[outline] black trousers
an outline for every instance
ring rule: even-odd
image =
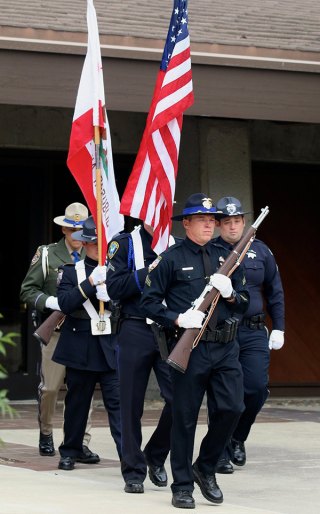
[[[270,352],[268,344],[268,333],[266,328],[258,330],[252,330],[247,327],[241,326],[238,330],[238,338],[240,350],[239,359],[242,367],[244,379],[244,396],[245,410],[242,414],[236,427],[233,436],[236,440],[245,441],[255,420],[257,415],[262,408],[269,394],[268,387],[269,377],[268,373],[270,361]]]
[[[143,320],[126,319],[122,321],[120,332],[118,337],[119,349],[118,357],[120,381],[121,426],[122,436],[122,457],[121,470],[125,482],[143,482],[146,476],[147,468],[144,456],[141,448],[142,444],[142,437],[141,420],[143,413],[145,396],[151,370],[154,370],[159,385],[161,396],[166,401],[156,428],[144,449],[149,461],[156,465],[163,465],[170,450],[170,434],[172,422],[171,406],[172,400],[172,389],[169,366],[162,360],[151,329]]]
[[[186,490],[193,491],[193,481],[192,464],[195,434],[199,412],[205,392],[210,400],[208,407],[209,424],[207,433],[201,443],[199,454],[197,461],[199,468],[204,474],[213,475],[218,460],[227,443],[244,408],[243,397],[243,378],[241,366],[239,360],[239,348],[236,342],[225,344],[201,342],[191,353],[188,367],[185,374],[175,370],[172,371],[173,385],[173,417],[171,455],[171,465],[173,477],[172,491]]]
[[[121,459],[121,439],[120,416],[119,385],[118,374],[116,370],[112,370],[101,372],[82,370],[66,367],[66,379],[67,391],[65,399],[64,422],[64,439],[59,448],[60,456],[78,457],[82,452],[83,438],[85,431],[90,406],[96,383],[100,383],[103,400],[108,415],[110,430],[116,445],[119,456]]]

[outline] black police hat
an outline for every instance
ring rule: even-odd
[[[233,197],[222,197],[217,203],[216,208],[216,212],[215,216],[218,220],[226,217],[239,215],[243,215],[248,213],[251,211],[244,211],[240,202],[237,198]]]
[[[181,220],[188,216],[198,214],[215,214],[217,208],[213,204],[212,199],[208,197],[202,193],[195,193],[188,198],[186,202],[185,207],[183,210],[181,215],[174,216],[170,219],[175,220]]]
[[[80,241],[89,242],[93,243],[97,241],[96,225],[92,216],[90,216],[84,221],[83,226],[83,230],[80,230],[72,233],[72,239]]]

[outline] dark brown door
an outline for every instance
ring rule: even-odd
[[[286,328],[285,333],[285,344],[281,351],[271,351],[270,385],[309,386],[320,386],[320,343],[319,326],[320,320],[319,271],[320,255],[319,234],[319,205],[320,201],[319,188],[320,167],[308,165],[293,165],[278,163],[266,163],[254,162],[253,167],[253,192],[255,215],[257,216],[263,206],[269,205],[270,213],[258,230],[257,236],[269,245],[275,255],[280,271],[285,293]]]

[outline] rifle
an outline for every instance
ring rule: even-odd
[[[205,312],[209,309],[207,316],[200,330],[197,328],[186,329],[168,357],[166,362],[175,369],[183,373],[186,371],[188,364],[191,352],[197,345],[203,334],[218,302],[220,296],[220,292],[212,286],[209,281],[199,297],[192,304],[193,308]],[[233,272],[241,263],[252,242],[255,238],[256,230],[269,212],[269,208],[267,205],[261,212],[259,216],[242,237],[217,272],[226,276],[230,276]]]
[[[33,335],[39,342],[47,346],[55,329],[59,329],[62,325],[66,316],[60,311],[54,310],[48,317],[34,332]]]

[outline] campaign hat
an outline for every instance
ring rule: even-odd
[[[80,203],[75,202],[71,204],[66,207],[64,215],[55,217],[53,221],[58,225],[65,227],[74,228],[82,228],[84,222],[88,217],[89,213],[87,207]]]
[[[97,235],[96,226],[94,221],[93,216],[90,216],[84,221],[82,230],[79,230],[71,234],[72,239],[85,242],[91,243],[95,243],[97,240]]]
[[[206,195],[202,193],[195,193],[190,196],[187,200],[184,208],[181,214],[172,217],[171,220],[181,220],[189,216],[197,214],[214,214],[215,216],[216,209],[211,198]]]
[[[249,213],[251,211],[244,211],[241,203],[237,198],[233,197],[223,197],[217,202],[216,207],[216,211],[215,216],[217,220],[227,217],[233,216],[242,215]]]

